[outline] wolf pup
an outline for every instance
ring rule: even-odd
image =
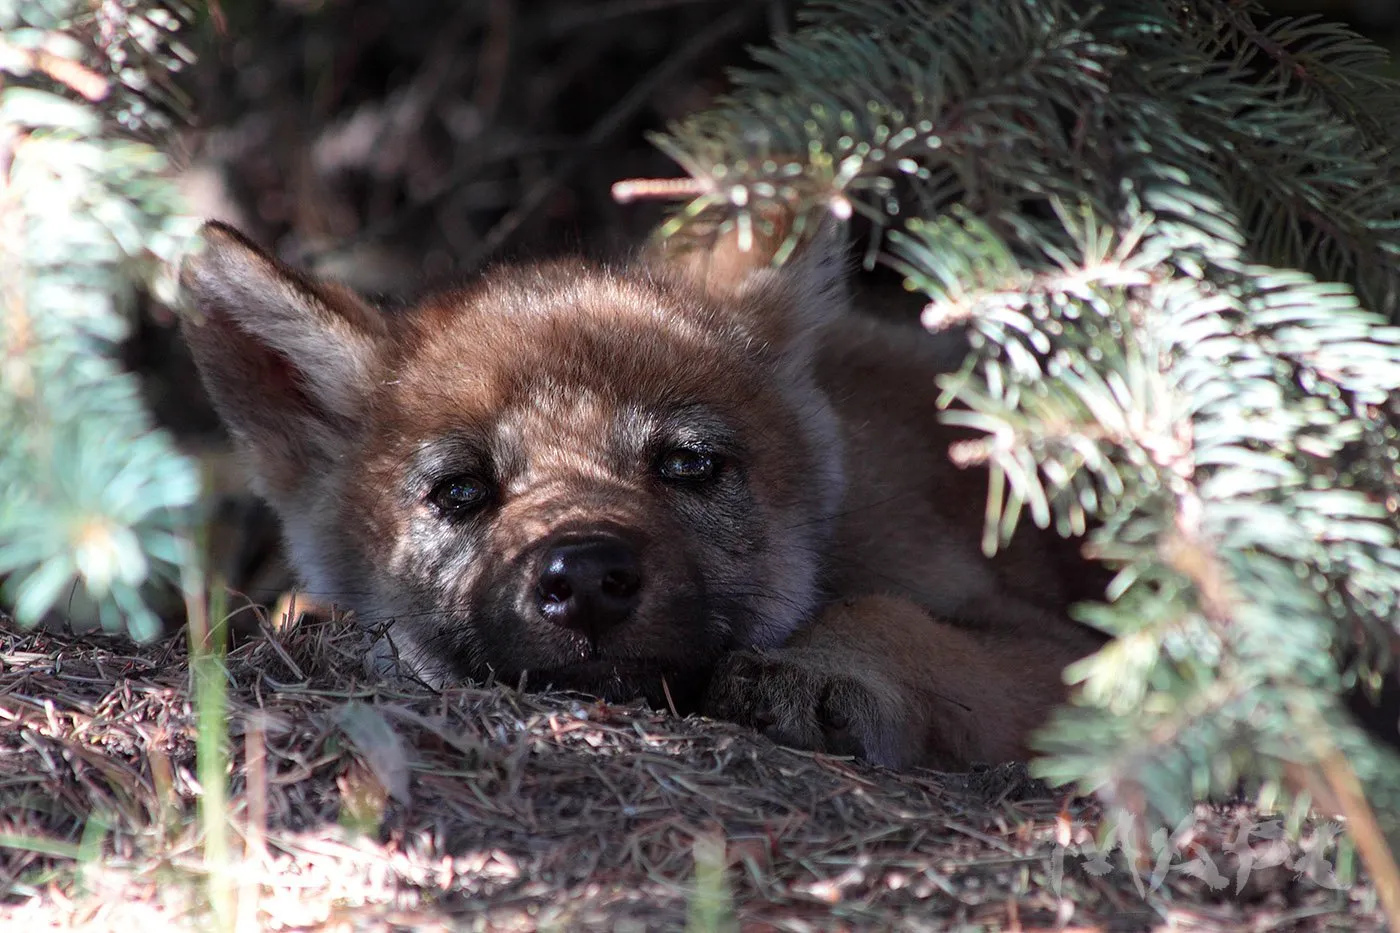
[[[889,766],[958,767],[1021,757],[1029,734],[1066,695],[1061,669],[1102,643],[1065,615],[1071,599],[1062,543],[1028,529],[992,562],[980,553],[986,475],[950,464],[948,446],[961,435],[939,421],[934,378],[956,362],[921,330],[877,321],[848,308],[842,252],[829,234],[772,269],[777,233],[745,250],[731,233],[689,250],[656,251],[618,268],[571,260],[502,268],[403,310],[382,311],[342,286],[313,280],[273,260],[228,226],[209,224],[204,252],[187,262],[182,279],[199,313],[184,331],[213,402],[246,460],[259,492],[280,515],[288,551],[309,596],[350,608],[369,625],[384,625],[384,651],[431,684],[484,679],[576,690],[618,701],[639,697],[756,726],[780,743],[859,756]]]

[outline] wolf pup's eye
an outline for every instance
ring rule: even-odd
[[[447,478],[435,485],[428,495],[428,501],[446,517],[456,517],[478,509],[488,501],[491,495],[491,488],[486,482],[471,476],[461,475]]]
[[[719,464],[717,458],[706,452],[689,448],[674,448],[664,452],[658,463],[658,471],[664,480],[680,483],[700,483],[713,479],[718,472]]]

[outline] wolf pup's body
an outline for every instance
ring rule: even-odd
[[[948,364],[927,334],[861,317],[847,308],[839,250],[819,242],[777,271],[768,267],[772,249],[739,250],[732,236],[678,256],[653,255],[621,270],[569,261],[502,269],[403,311],[382,313],[342,287],[313,282],[278,264],[226,227],[210,225],[205,252],[186,266],[185,282],[201,315],[186,335],[217,408],[245,455],[260,492],[280,514],[289,551],[309,594],[353,609],[367,624],[387,623],[387,649],[431,683],[488,678],[575,689],[621,701],[638,695],[758,726],[783,743],[864,756],[883,765],[953,767],[1019,757],[1028,734],[1065,695],[1061,669],[1100,643],[1064,615],[1069,599],[1060,544],[1027,531],[994,562],[979,552],[986,476],[948,462],[952,430],[939,423],[934,379]]]

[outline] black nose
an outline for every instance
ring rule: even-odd
[[[598,536],[558,543],[547,552],[536,586],[539,611],[543,617],[560,626],[594,635],[598,634],[624,621],[637,605],[642,585],[640,563],[635,550],[621,539]]]

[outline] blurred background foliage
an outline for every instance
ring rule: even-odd
[[[148,583],[171,580],[188,561],[187,517],[199,490],[193,463],[177,454],[168,434],[154,429],[136,376],[121,365],[118,350],[133,335],[139,288],[167,304],[177,299],[171,271],[195,227],[173,182],[178,169],[157,144],[188,115],[175,81],[194,56],[180,37],[188,12],[179,6],[53,1],[0,5],[0,358],[0,576],[20,621],[35,622],[57,606],[77,600],[105,627],[149,639],[162,628],[149,600]]]

